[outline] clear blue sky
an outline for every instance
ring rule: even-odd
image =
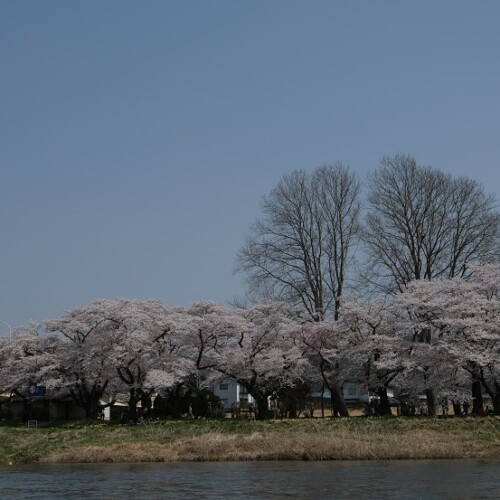
[[[58,317],[63,311],[97,298],[161,298],[171,304],[188,304],[201,298],[224,302],[245,292],[241,277],[233,275],[234,259],[250,224],[259,216],[259,203],[284,174],[298,168],[310,169],[339,160],[349,165],[362,176],[377,166],[382,156],[403,153],[455,175],[469,175],[484,184],[489,192],[500,194],[500,2],[496,1],[268,1],[4,1],[0,1],[0,319],[15,327],[27,321]],[[0,322],[0,335],[8,330]]]

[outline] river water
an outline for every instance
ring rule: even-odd
[[[0,499],[121,499],[136,499],[153,500],[166,498],[185,499],[199,498],[210,499],[228,498],[249,499],[299,498],[379,499],[496,499],[500,498],[500,460],[431,460],[427,461],[403,461],[259,462],[119,464],[65,465],[16,465],[0,467]]]

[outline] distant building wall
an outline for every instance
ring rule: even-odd
[[[225,379],[216,384],[212,389],[215,395],[219,397],[224,405],[224,410],[230,410],[232,405],[236,402],[238,402],[243,405],[255,402],[251,395],[249,395],[246,389],[233,380]]]

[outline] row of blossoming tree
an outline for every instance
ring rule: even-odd
[[[485,265],[471,268],[467,277],[413,281],[405,290],[389,300],[350,298],[342,302],[337,320],[316,322],[282,303],[267,302],[239,309],[202,301],[189,307],[171,307],[158,300],[97,300],[67,312],[61,318],[19,328],[0,342],[0,391],[28,400],[30,383],[36,382],[60,394],[66,394],[92,418],[96,418],[101,399],[113,400],[120,394],[127,394],[129,409],[132,418],[142,397],[195,384],[208,386],[223,378],[233,379],[247,389],[257,402],[259,418],[267,418],[268,396],[305,384],[312,388],[324,385],[330,389],[334,407],[340,415],[349,415],[340,390],[345,381],[357,382],[379,395],[382,415],[391,414],[387,389],[394,388],[397,396],[417,402],[419,395],[432,393],[451,402],[472,401],[475,411],[483,406],[482,395],[489,394],[496,414],[500,416],[500,265]]]

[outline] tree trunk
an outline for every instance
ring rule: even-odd
[[[455,401],[453,401],[453,407],[454,415],[457,416],[461,416],[462,414],[461,406],[459,402]]]
[[[429,388],[425,390],[427,404],[428,416],[436,416],[436,397],[433,388]],[[422,343],[431,344],[431,332],[430,328],[424,328],[420,333],[418,340]],[[427,380],[427,376],[426,374],[428,367],[424,371],[424,379]]]
[[[149,391],[146,395],[143,390],[142,392],[141,390],[141,397],[140,399],[143,412],[144,413],[148,415],[148,416],[151,415],[152,406],[151,393],[153,391]]]
[[[23,422],[26,422],[31,419],[31,404],[27,399],[23,399],[23,403],[22,418]]]
[[[478,380],[473,380],[472,385],[472,396],[473,400],[472,415],[482,415],[484,411],[483,405],[482,390],[481,382]]]
[[[135,388],[130,388],[129,390],[128,411],[128,416],[129,420],[137,424],[137,405],[140,399],[140,392]]]
[[[255,398],[257,405],[257,412],[256,419],[259,420],[266,420],[268,417],[268,401],[267,396],[258,396],[260,397],[255,397]]]
[[[342,390],[339,384],[336,382],[330,386],[331,395],[332,399],[332,406],[335,416],[340,415],[338,416],[345,417],[349,417],[349,413],[343,395]]]
[[[427,400],[428,415],[431,416],[436,416],[436,397],[433,389],[426,389],[425,392]]]
[[[82,382],[76,387],[70,389],[70,393],[73,400],[76,405],[84,409],[86,419],[94,420],[98,419],[100,403],[101,398],[105,391],[108,384],[107,380],[103,385],[95,383],[91,386],[87,385],[86,381],[82,380]]]
[[[482,386],[491,399],[493,404],[493,411],[495,415],[500,415],[500,384],[497,380],[493,381],[493,389],[485,378],[482,370],[480,370],[480,379]]]
[[[392,413],[389,398],[387,392],[387,387],[383,386],[385,387],[379,387],[377,390],[377,395],[379,396],[380,400],[380,407],[379,411],[381,416],[392,416]]]
[[[325,415],[324,414],[324,384],[323,384],[321,396],[321,415],[323,419]]]
[[[181,403],[182,395],[181,396],[182,388],[182,384],[178,384],[173,387],[167,391],[167,409],[168,414],[175,418],[180,418],[182,411],[182,401]],[[208,406],[209,400],[205,401],[205,406],[204,411],[202,416],[208,417]]]
[[[84,407],[85,413],[85,418],[90,420],[94,420],[98,419],[99,407],[100,400],[99,396],[95,395],[91,395],[94,396],[88,398]]]
[[[493,399],[492,397],[493,409],[495,415],[500,415],[500,383],[495,381],[494,383],[495,389],[495,393]]]

